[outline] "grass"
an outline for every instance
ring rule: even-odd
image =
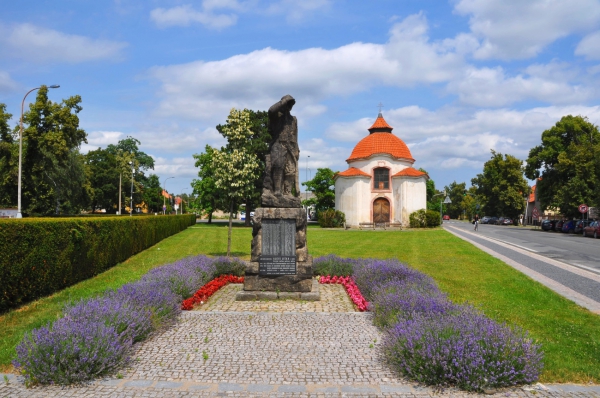
[[[486,314],[495,320],[521,326],[543,345],[545,356],[545,368],[541,377],[542,382],[568,382],[575,383],[600,382],[600,317],[563,298],[547,288],[460,239],[442,230],[383,231],[325,230],[311,227],[308,236],[309,253],[315,257],[333,253],[345,257],[395,258],[433,277],[442,289],[456,302],[468,302],[481,307]],[[70,301],[98,294],[108,288],[115,288],[137,279],[151,268],[191,255],[222,255],[226,253],[227,225],[218,223],[214,225],[199,224],[171,237],[94,278],[80,283],[49,297],[37,301],[0,317],[0,367],[8,371],[15,347],[25,331],[43,325],[59,316],[62,307]],[[240,258],[249,259],[250,253],[251,229],[238,227],[232,231],[232,253]]]

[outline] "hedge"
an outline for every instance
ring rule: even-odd
[[[57,219],[40,218],[12,219],[0,220],[0,313],[30,301],[50,294],[100,273],[164,239],[185,229],[196,222],[196,215],[181,215],[177,216],[128,217],[122,216]]]

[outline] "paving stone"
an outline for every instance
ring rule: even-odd
[[[273,390],[273,385],[261,384],[250,384],[246,387],[246,391],[253,392],[269,392]]]
[[[218,386],[218,390],[219,392],[226,391],[242,391],[245,389],[242,385],[234,383],[220,383]]]
[[[380,385],[380,391],[383,393],[409,393],[414,392],[414,389],[410,386],[396,386],[384,385]]]
[[[150,380],[131,380],[126,382],[125,382],[123,386],[126,387],[148,387],[152,385],[154,381]]]
[[[377,389],[370,387],[363,387],[349,386],[345,386],[341,388],[341,392],[344,393],[364,393],[377,394]]]
[[[297,392],[299,393],[306,392],[306,386],[302,385],[280,385],[277,391],[280,392],[292,392],[290,393]]]
[[[98,382],[99,384],[107,386],[115,386],[120,384],[124,382],[123,381],[122,379],[109,379],[105,380],[102,380]]]
[[[170,389],[179,388],[184,385],[183,384],[182,382],[162,381],[158,381],[154,387],[155,388],[159,388]]]

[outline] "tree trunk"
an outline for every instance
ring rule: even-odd
[[[208,224],[211,224],[212,222],[212,220],[213,212],[209,212],[208,215]]]
[[[250,212],[252,204],[252,203],[250,199],[247,199],[245,208],[246,212],[245,222],[245,226],[249,227],[251,224],[250,225],[251,220],[250,215],[251,212]]]
[[[231,200],[230,205],[229,223],[228,232],[228,236],[227,253],[227,257],[231,257],[231,238],[232,226],[233,206],[233,200]]]

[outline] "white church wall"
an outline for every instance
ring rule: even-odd
[[[394,214],[394,222],[399,222],[406,226],[409,226],[409,217],[412,212],[426,208],[426,181],[425,177],[412,178],[412,177],[398,177],[393,179],[393,194],[394,206],[396,210]]]
[[[371,175],[373,174],[373,169],[380,167],[385,167],[390,168],[390,175],[395,174],[403,170],[408,167],[412,167],[412,163],[408,161],[396,160],[390,156],[384,155],[377,155],[367,159],[363,160],[359,160],[353,161],[349,163],[349,167],[355,167],[368,174]]]

